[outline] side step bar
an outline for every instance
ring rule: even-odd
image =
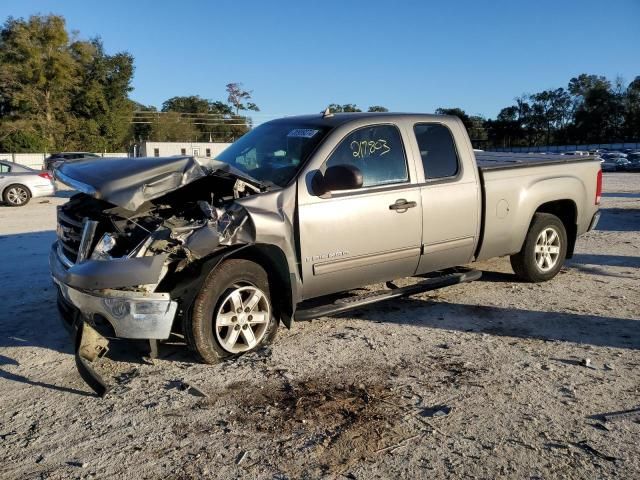
[[[470,269],[462,272],[446,273],[440,276],[427,279],[415,284],[408,286],[373,292],[363,295],[355,296],[338,300],[333,303],[305,308],[298,309],[295,314],[295,321],[306,321],[321,317],[340,313],[390,299],[412,295],[428,291],[439,289],[461,283],[469,282],[477,280],[481,277],[482,271]]]

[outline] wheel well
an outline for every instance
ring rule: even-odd
[[[275,246],[266,244],[256,244],[239,250],[234,254],[230,255],[229,258],[239,258],[252,261],[263,267],[267,273],[270,287],[270,296],[276,313],[287,327],[291,327],[293,312],[292,289],[291,281],[287,259],[283,251],[279,248]]]
[[[539,206],[535,213],[546,213],[553,214],[561,220],[567,233],[568,244],[567,247],[567,258],[571,258],[573,255],[577,234],[577,209],[575,203],[571,200],[566,199],[562,200],[558,200],[545,203]]]

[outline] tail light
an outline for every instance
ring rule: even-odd
[[[595,205],[599,205],[601,201],[602,191],[602,182],[603,174],[601,169],[600,169],[597,174],[597,181],[596,190],[595,201]]]
[[[47,172],[43,172],[43,173],[38,174],[39,177],[44,178],[51,181],[52,180],[53,180],[51,175]]]

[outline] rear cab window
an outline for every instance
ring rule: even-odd
[[[426,180],[435,180],[456,177],[460,171],[460,163],[455,145],[454,139],[449,129],[445,126],[441,124],[431,123],[422,123],[414,125],[414,131],[419,149]]]
[[[325,163],[326,167],[341,165],[351,165],[357,167],[363,175],[363,187],[377,186],[408,182],[409,178],[406,155],[399,129],[393,125],[374,125],[357,129],[346,136],[340,143]]]

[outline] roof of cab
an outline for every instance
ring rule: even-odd
[[[430,114],[408,113],[384,112],[357,112],[355,113],[336,113],[325,116],[323,113],[285,117],[265,122],[270,124],[279,123],[289,124],[293,123],[309,125],[336,127],[352,122],[359,122],[363,120],[375,120],[388,121],[412,119],[416,121],[423,121],[440,122],[446,119],[453,120],[451,119],[459,120],[453,116]]]

